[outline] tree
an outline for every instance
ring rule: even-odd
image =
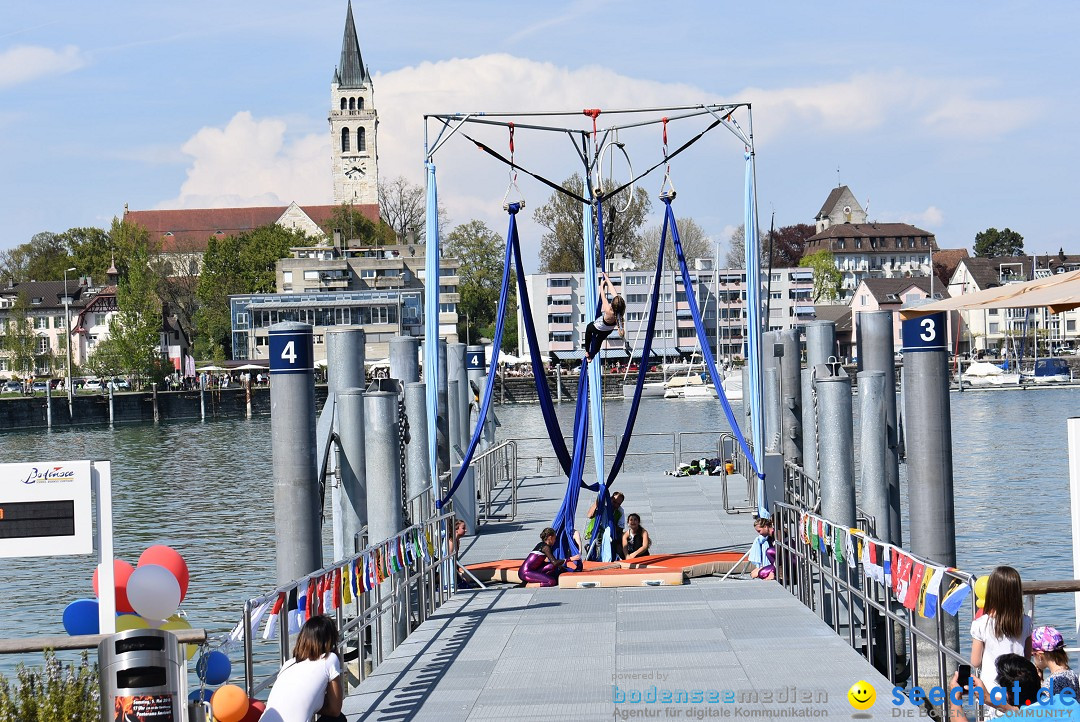
[[[729,243],[729,249],[725,257],[725,264],[727,268],[740,269],[745,267],[745,225],[742,224],[733,231]],[[759,248],[760,258],[767,262],[768,256],[768,234],[759,230]]]
[[[231,355],[231,321],[228,295],[249,293],[270,293],[276,289],[276,261],[288,256],[290,248],[309,245],[313,242],[302,232],[271,224],[233,236],[209,239],[196,292],[199,308],[195,315],[197,334],[195,341],[196,352],[200,357],[219,360]]]
[[[834,300],[839,297],[843,276],[837,267],[832,252],[827,249],[822,250],[803,256],[799,263],[799,267],[809,268],[813,269],[813,299],[815,303],[823,298],[827,300]]]
[[[109,233],[102,229],[94,227],[80,227],[69,229],[60,235],[71,255],[71,266],[75,267],[78,275],[89,276],[97,283],[102,284],[106,283],[106,272],[113,262],[114,252]]]
[[[691,218],[676,219],[682,248],[688,264],[695,258],[712,258],[715,245],[698,223]],[[662,224],[650,228],[642,234],[641,241],[635,250],[634,259],[640,268],[655,268],[658,249],[663,228]],[[664,263],[667,270],[677,269],[674,246],[669,228],[665,249]]]
[[[974,246],[975,257],[1018,256],[1023,254],[1023,236],[1007,227],[1000,231],[992,227],[976,234]]]
[[[772,244],[772,253],[769,261],[773,268],[790,268],[798,266],[805,251],[806,241],[815,234],[816,230],[814,226],[807,224],[795,224],[781,227],[773,231]]]
[[[347,244],[351,241],[357,241],[354,245],[369,246],[394,245],[396,241],[393,230],[384,221],[374,222],[369,219],[353,205],[344,203],[335,208],[323,229],[329,238],[333,238],[334,231],[341,231],[343,242]],[[310,241],[297,245],[310,245]]]
[[[542,272],[579,272],[583,270],[583,241],[582,237],[583,205],[575,199],[557,191],[549,198],[548,202],[534,211],[533,219],[547,230],[541,238],[540,257]],[[642,240],[641,230],[651,209],[651,202],[646,190],[636,186],[633,191],[633,200],[622,214],[617,210],[625,206],[632,190],[628,188],[603,201],[605,245],[606,261],[619,252],[634,257]],[[580,195],[583,183],[581,176],[576,173],[562,183],[563,188]]]
[[[111,319],[109,337],[111,341],[110,352],[115,354],[120,365],[128,373],[139,378],[155,378],[160,368],[160,335],[163,327],[161,302],[157,294],[157,277],[151,266],[152,260],[147,245],[135,244],[126,259],[126,272],[119,280],[117,290],[118,313]],[[121,229],[122,222],[114,219],[114,231],[124,232],[131,229]]]
[[[393,231],[398,243],[426,243],[426,191],[423,186],[410,183],[405,177],[399,176],[393,180],[379,185],[378,199],[381,218]],[[441,203],[438,207],[438,219],[440,240],[446,237],[445,230],[449,224],[448,215]]]
[[[493,332],[504,269],[506,240],[487,227],[482,221],[472,220],[454,228],[446,239],[445,249],[447,254],[462,261],[458,271],[460,300],[458,304],[459,324],[459,337],[466,338],[466,313],[468,317],[468,343],[479,337],[481,329],[490,326]]]
[[[62,237],[50,232],[41,232],[34,235],[29,242],[0,253],[0,277],[11,284],[15,284],[32,280],[45,281],[62,279],[64,270],[71,266],[71,259],[66,245]]]
[[[29,299],[24,292],[20,292],[8,313],[7,325],[2,340],[2,349],[8,353],[12,371],[24,378],[32,377],[34,372],[36,349],[36,339],[33,328],[33,323],[29,315],[30,307]]]

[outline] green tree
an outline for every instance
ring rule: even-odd
[[[104,380],[110,379],[125,372],[124,353],[119,341],[112,333],[113,324],[110,324],[110,336],[97,342],[91,354],[85,361],[82,368],[89,374]]]
[[[976,257],[1017,256],[1022,255],[1024,251],[1023,244],[1023,236],[1017,232],[1007,228],[1000,230],[992,227],[976,234],[974,246],[974,253]]]
[[[106,272],[113,261],[112,241],[107,231],[95,227],[70,228],[60,235],[71,254],[71,263],[69,267],[75,267],[78,275],[91,276],[96,283],[104,284],[106,280]]]
[[[344,243],[353,245],[370,246],[392,245],[396,243],[393,229],[383,221],[374,222],[369,219],[355,206],[343,203],[334,209],[329,220],[325,223],[323,228],[328,238],[333,238],[334,231],[340,231]],[[309,242],[301,245],[309,245]]]
[[[482,221],[473,220],[456,227],[447,235],[445,249],[447,254],[462,261],[458,271],[460,301],[458,305],[459,323],[459,336],[473,343],[483,334],[489,338],[493,336],[504,266],[506,240],[487,227]],[[516,305],[513,280],[516,276],[512,275],[507,308],[508,319]],[[504,347],[508,328],[504,323]],[[514,340],[516,348],[516,323]]]
[[[533,212],[533,219],[547,230],[541,238],[540,259],[542,272],[579,272],[583,270],[583,243],[582,236],[583,204],[571,197],[556,191],[547,202]],[[641,230],[651,209],[651,202],[645,188],[633,187],[633,201],[628,203],[632,189],[628,188],[603,201],[605,245],[606,261],[620,252],[633,257],[639,253],[638,248],[642,241]],[[562,183],[563,188],[580,195],[583,184],[581,176],[576,173]],[[619,212],[625,205],[626,211]]]
[[[34,235],[30,241],[0,253],[0,278],[13,284],[34,280],[39,281],[61,280],[65,269],[71,266],[70,254],[62,236],[49,232],[41,232]]]
[[[312,240],[300,231],[288,229],[272,224],[233,236],[209,239],[196,291],[199,307],[195,315],[195,326],[198,331],[195,342],[198,357],[220,360],[231,355],[231,321],[228,297],[235,294],[256,293],[272,293],[276,288],[276,261],[289,256],[290,248],[311,245]]]
[[[157,294],[157,277],[152,267],[151,255],[146,245],[134,245],[130,255],[125,258],[126,272],[119,280],[117,291],[118,312],[111,321],[109,337],[119,357],[122,368],[139,379],[155,378],[160,366],[160,335],[163,327],[161,302]],[[114,221],[114,228],[122,224],[118,221]]]
[[[714,251],[713,242],[697,222],[690,218],[683,218],[676,221],[685,257],[689,266],[693,269],[692,260],[696,258],[712,258]],[[641,241],[635,250],[633,258],[640,268],[655,268],[656,261],[663,225],[657,225],[650,228],[642,234]],[[667,270],[677,269],[674,246],[669,229],[665,247],[664,265]]]
[[[29,378],[33,376],[34,372],[36,349],[36,339],[33,328],[33,323],[29,315],[30,307],[29,299],[24,292],[19,292],[13,305],[9,310],[7,324],[2,340],[2,348],[8,353],[12,372],[16,373],[22,378]]]
[[[799,263],[799,267],[809,268],[813,269],[813,298],[815,303],[823,299],[834,300],[839,297],[843,276],[837,267],[832,252],[827,249],[822,250],[803,256]]]

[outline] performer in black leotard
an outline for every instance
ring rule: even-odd
[[[624,318],[626,309],[625,301],[610,282],[605,272],[601,272],[600,292],[601,310],[601,315],[593,321],[589,323],[585,331],[584,348],[587,361],[591,361],[598,351],[607,337],[615,330],[619,330],[621,335],[625,338]],[[606,294],[611,294],[610,303]]]

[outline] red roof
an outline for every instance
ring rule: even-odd
[[[142,226],[162,240],[162,251],[204,252],[211,236],[228,236],[275,223],[288,210],[288,206],[264,207],[159,210],[125,211],[124,220]],[[313,222],[321,227],[328,221],[337,206],[331,205],[299,206]],[[353,207],[374,223],[379,221],[378,205],[374,204],[361,204]]]

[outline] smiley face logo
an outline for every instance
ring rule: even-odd
[[[860,680],[851,687],[848,692],[848,699],[853,708],[860,710],[867,710],[876,702],[876,690],[866,681]]]

